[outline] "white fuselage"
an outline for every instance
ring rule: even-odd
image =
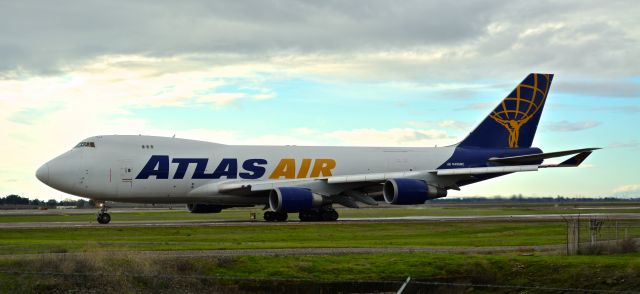
[[[267,180],[317,178],[333,176],[436,169],[453,154],[455,147],[422,148],[368,147],[317,147],[295,146],[237,146],[182,139],[150,136],[114,136],[94,136],[83,141],[85,146],[78,146],[43,165],[37,172],[37,177],[49,186],[70,194],[100,200],[146,203],[206,203],[228,205],[250,205],[267,203],[266,197],[242,196],[219,193],[197,193],[202,186],[238,180]]]

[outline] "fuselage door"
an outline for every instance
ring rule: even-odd
[[[120,172],[120,180],[118,186],[118,194],[122,196],[126,196],[130,194],[133,188],[133,177],[134,177],[131,160],[119,160]]]

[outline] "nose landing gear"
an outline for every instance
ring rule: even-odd
[[[111,218],[109,214],[107,212],[108,208],[105,203],[102,203],[100,204],[101,208],[97,215],[97,222],[101,224],[107,224],[110,222]]]

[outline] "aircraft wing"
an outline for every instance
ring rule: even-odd
[[[220,193],[238,195],[267,195],[269,191],[281,187],[301,187],[308,188],[319,194],[328,195],[334,195],[351,191],[379,191],[386,180],[400,178],[424,179],[433,184],[445,189],[458,189],[457,181],[464,179],[472,178],[477,175],[490,174],[505,174],[517,172],[536,171],[540,168],[567,167],[577,167],[598,147],[557,152],[536,154],[537,158],[529,155],[489,159],[493,162],[502,160],[507,161],[520,161],[524,158],[528,161],[535,159],[556,157],[571,154],[579,153],[559,164],[540,165],[536,164],[503,165],[484,167],[460,168],[412,171],[358,174],[326,177],[309,179],[244,180],[232,180],[221,182],[217,182],[201,186],[193,191],[192,194],[208,195]]]
[[[331,192],[342,190],[346,187],[360,187],[382,183],[388,179],[395,178],[414,178],[418,179],[423,178],[433,171],[407,171],[405,172],[373,173],[365,174],[358,174],[342,176],[337,176],[309,179],[291,179],[269,180],[252,180],[228,181],[216,184],[220,193],[249,192],[269,191],[275,188],[282,187],[299,187],[316,188],[322,191],[326,191],[332,194]]]

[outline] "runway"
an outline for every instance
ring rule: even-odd
[[[175,227],[198,226],[284,226],[317,225],[362,224],[407,223],[456,222],[467,222],[480,221],[487,222],[494,221],[498,222],[509,221],[561,221],[567,218],[579,217],[583,219],[594,218],[612,220],[640,220],[640,213],[601,213],[579,214],[541,214],[519,215],[494,215],[472,216],[412,216],[367,218],[342,218],[334,222],[302,222],[294,218],[286,222],[266,222],[261,220],[251,221],[229,220],[217,220],[213,221],[201,220],[180,220],[126,221],[117,221],[117,211],[113,211],[112,222],[106,225],[98,224],[93,217],[88,217],[86,222],[16,222],[0,223],[0,229],[14,229],[18,228],[25,229],[50,228],[102,228],[125,227]]]

